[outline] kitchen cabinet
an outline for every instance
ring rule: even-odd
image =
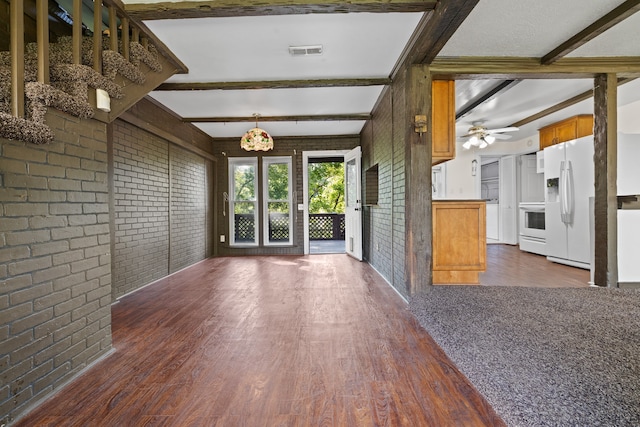
[[[434,80],[432,83],[432,166],[454,158],[456,145],[455,141],[455,81],[451,80]]]
[[[479,273],[486,270],[486,202],[479,200],[442,200],[432,202],[433,228],[432,270],[433,270],[433,284],[479,284]]]
[[[593,134],[593,115],[577,115],[544,127],[539,130],[540,150],[550,146]]]

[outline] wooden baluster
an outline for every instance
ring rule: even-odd
[[[73,64],[81,64],[81,60],[82,34],[82,0],[74,0],[73,5],[73,13],[72,20],[73,18],[72,37],[72,60]]]
[[[132,30],[132,42],[138,42],[139,44],[140,38],[140,29],[136,27],[133,27]]]
[[[93,67],[96,72],[102,74],[102,0],[94,0],[94,24],[93,47]]]
[[[129,34],[129,19],[125,17],[121,18],[122,34],[122,54],[125,59],[129,60],[130,54],[129,50],[131,49],[129,45],[130,41]]]
[[[14,117],[24,117],[24,9],[22,0],[12,0],[10,4],[10,37],[11,65],[12,70],[11,77],[11,110]]]
[[[38,64],[38,81],[42,83],[48,84],[50,80],[49,75],[49,34],[48,11],[48,0],[37,0],[36,4],[37,12],[37,42]]]
[[[118,45],[118,39],[117,16],[117,9],[113,6],[109,6],[109,21],[110,43],[110,49],[115,52],[119,52]]]

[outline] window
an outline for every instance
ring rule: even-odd
[[[229,210],[233,214],[229,215],[230,227],[230,245],[258,245],[258,238],[257,217],[258,209],[257,192],[258,186],[257,179],[257,158],[229,158]]]
[[[292,173],[291,169],[292,161],[291,157],[263,157],[263,179],[264,243],[266,245],[288,245],[292,244],[292,230],[293,226],[292,209]]]

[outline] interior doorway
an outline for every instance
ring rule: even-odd
[[[303,152],[303,178],[304,246],[304,254],[346,253],[345,236],[345,186],[344,179],[345,155],[349,151],[339,150],[321,151]]]

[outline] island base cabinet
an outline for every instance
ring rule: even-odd
[[[486,270],[486,203],[482,201],[434,201],[432,205],[433,223],[433,284],[479,284],[479,273]]]

